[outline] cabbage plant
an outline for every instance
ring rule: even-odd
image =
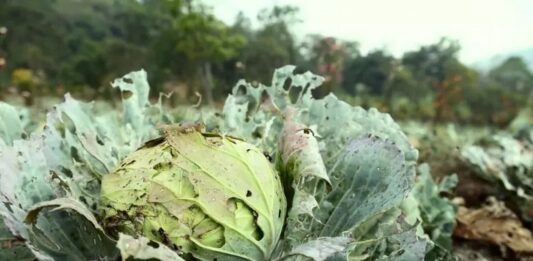
[[[433,241],[421,229],[420,218],[408,219],[411,209],[401,206],[414,184],[418,152],[409,143],[400,128],[388,114],[349,105],[332,94],[315,100],[310,93],[323,82],[323,78],[312,73],[294,74],[292,65],[276,70],[270,86],[238,82],[220,111],[203,110],[185,114],[180,125],[162,105],[163,94],[156,104],[149,103],[149,88],[144,71],[133,72],[113,82],[112,86],[124,92],[121,112],[97,113],[93,103],[83,103],[67,95],[64,102],[49,109],[43,129],[27,134],[19,117],[1,117],[0,124],[4,129],[0,143],[0,211],[10,242],[19,242],[19,248],[1,249],[0,258],[14,259],[32,256],[40,260],[114,260],[118,259],[201,260],[423,260],[434,247]],[[17,111],[5,104],[0,107],[0,114],[12,114]]]

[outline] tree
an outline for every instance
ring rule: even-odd
[[[353,95],[357,94],[356,87],[358,84],[362,84],[368,89],[371,94],[382,94],[387,85],[391,82],[397,63],[394,57],[381,50],[377,50],[371,52],[364,56],[355,57],[348,61],[344,69],[342,87],[349,93]]]
[[[325,81],[322,87],[318,89],[315,94],[319,96],[324,96],[335,90],[334,89],[343,81],[343,70],[347,60],[354,59],[359,56],[358,44],[354,42],[342,41],[332,37],[326,37],[319,35],[310,35],[308,41],[303,45],[307,50],[307,54],[309,61],[308,67],[317,73],[325,77]]]
[[[443,38],[437,43],[426,46],[422,46],[419,50],[405,53],[402,59],[402,64],[410,70],[417,81],[426,86],[426,88],[431,89],[435,92],[434,106],[436,111],[435,120],[453,120],[455,116],[456,104],[462,100],[465,88],[471,88],[476,83],[477,73],[460,62],[457,56],[460,49],[459,43]]]
[[[104,84],[108,91],[107,85],[110,80],[129,71],[145,67],[147,63],[146,54],[147,41],[161,30],[161,20],[163,16],[153,8],[146,8],[156,1],[116,0],[109,1],[105,0],[74,1],[68,0],[42,1],[16,0],[0,0],[0,21],[6,21],[5,27],[10,28],[9,36],[4,44],[9,61],[6,71],[2,78],[8,78],[11,72],[19,68],[25,68],[45,77],[47,84],[52,86],[65,85],[73,92],[73,86],[90,87],[94,91],[99,91]]]
[[[533,74],[529,69],[524,61],[519,57],[511,57],[506,60],[500,65],[493,69],[489,73],[489,77],[493,79],[497,82],[501,84],[506,88],[527,94],[533,90]]]
[[[237,58],[241,66],[242,75],[246,75],[249,80],[264,82],[269,82],[274,69],[287,64],[302,64],[303,58],[293,34],[290,31],[291,26],[300,21],[297,17],[298,9],[291,6],[276,6],[269,10],[266,9],[261,11],[258,19],[262,26],[256,31],[252,33],[246,25],[244,16],[233,26],[234,30],[245,32],[248,44],[239,49],[239,54]]]
[[[191,1],[179,2],[181,1],[167,1],[172,17],[172,24],[157,40],[155,47],[156,55],[162,63],[160,66],[174,69],[193,82],[193,85],[202,85],[203,96],[208,104],[212,104],[213,100],[212,91],[214,87],[212,68],[212,63],[219,63],[236,56],[238,48],[245,44],[245,39],[242,35],[233,32],[225,24],[218,20],[208,11],[206,7],[200,4],[195,4]],[[169,56],[174,57],[173,61],[168,59]]]

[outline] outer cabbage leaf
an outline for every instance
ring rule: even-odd
[[[356,242],[350,252],[349,256],[349,260],[405,260],[411,258],[407,260],[423,260],[428,250],[432,247],[432,243],[427,236],[419,233],[419,222],[411,224],[406,218],[403,212],[399,208],[394,208],[369,218],[355,229],[353,234],[356,239]]]
[[[27,244],[37,258],[45,260],[60,255],[74,259],[86,259],[94,255],[105,256],[105,250],[85,248],[81,245],[66,244],[71,235],[80,233],[85,240],[92,242],[94,233],[83,234],[79,229],[88,225],[85,218],[76,217],[65,219],[65,212],[56,212],[40,215],[35,227],[24,223],[26,213],[34,204],[62,197],[66,197],[78,200],[94,214],[98,208],[99,179],[111,170],[125,156],[148,140],[159,135],[156,126],[165,122],[169,119],[162,111],[160,103],[153,105],[149,103],[147,94],[149,90],[144,71],[129,73],[122,80],[116,81],[113,85],[129,95],[124,97],[123,116],[112,111],[102,115],[95,112],[92,103],[81,103],[66,94],[65,101],[50,110],[43,130],[32,134],[28,139],[14,140],[13,146],[0,142],[0,186],[0,213],[11,233],[16,236],[25,239]]]
[[[429,260],[453,260],[452,249],[452,236],[455,225],[455,221],[457,212],[457,208],[451,200],[442,197],[441,194],[450,192],[458,182],[457,175],[447,176],[439,183],[435,183],[431,177],[429,164],[424,163],[418,167],[419,174],[414,187],[408,199],[402,203],[402,210],[407,214],[406,219],[412,219],[409,221],[412,225],[413,220],[419,222],[419,228],[418,235],[426,234],[432,241],[433,245],[426,257]]]
[[[21,116],[18,112],[16,108],[10,105],[0,101],[0,138],[6,143],[12,145],[14,140],[21,139],[25,134],[23,127],[23,123],[21,120]]]
[[[458,180],[456,175],[448,176],[443,179],[440,184],[436,184],[431,177],[429,165],[423,164],[418,167],[419,173],[417,181],[413,189],[412,193],[417,201],[420,212],[420,216],[423,228],[437,246],[450,251],[452,250],[452,236],[455,225],[455,219],[457,208],[450,200],[440,196],[441,193],[449,192],[456,185]]]
[[[29,249],[25,245],[24,241],[18,238],[13,236],[5,226],[3,220],[0,224],[0,260],[11,260],[30,261],[35,259],[35,257]]]
[[[120,250],[121,256],[123,261],[127,260],[130,256],[136,259],[153,259],[173,261],[183,261],[183,259],[175,252],[166,246],[156,243],[156,247],[153,247],[148,239],[143,237],[135,238],[131,236],[120,233],[118,243],[117,241],[117,246]]]
[[[232,93],[226,100],[221,117],[212,118],[207,127],[218,128],[227,133],[244,138],[248,141],[261,146],[270,152],[274,152],[280,137],[283,124],[283,115],[288,107],[294,107],[297,112],[294,116],[294,120],[312,129],[319,142],[320,152],[328,168],[337,160],[334,152],[340,152],[349,140],[367,134],[371,134],[392,140],[401,150],[404,154],[409,167],[414,173],[414,167],[418,152],[409,143],[406,137],[399,127],[388,114],[381,113],[374,109],[366,111],[360,107],[354,107],[338,99],[335,95],[331,94],[322,99],[313,99],[311,91],[321,85],[324,79],[309,72],[302,74],[293,74],[295,66],[286,66],[275,70],[271,86],[267,86],[260,84],[253,84],[241,81],[233,88]]]
[[[526,137],[521,139],[513,137],[507,134],[498,134],[481,141],[478,145],[467,146],[462,149],[461,154],[464,161],[470,165],[479,176],[489,181],[501,183],[503,189],[518,200],[524,218],[532,221],[533,217],[530,213],[533,209],[533,142]]]
[[[351,243],[353,243],[353,239],[346,237],[322,237],[307,242],[303,244],[297,246],[289,253],[282,260],[302,260],[300,259],[319,261],[336,259],[338,258],[346,260],[346,254]]]
[[[378,214],[399,206],[409,191],[414,178],[416,161],[418,153],[409,143],[399,127],[388,114],[379,113],[375,108],[367,111],[359,107],[353,107],[331,94],[322,99],[313,99],[311,92],[323,82],[323,78],[308,72],[303,74],[293,74],[294,66],[286,66],[275,71],[271,86],[253,85],[242,81],[237,84],[226,101],[222,116],[212,120],[207,126],[220,129],[226,133],[242,137],[261,146],[269,153],[277,153],[278,167],[281,171],[286,188],[288,201],[292,203],[288,216],[285,235],[279,251],[286,254],[299,245],[321,237],[334,238],[349,233],[368,219]],[[276,145],[281,140],[278,152]]]
[[[29,226],[28,233],[30,242],[32,242],[31,247],[44,254],[42,256],[36,255],[41,259],[61,260],[65,259],[72,260],[109,260],[116,259],[118,253],[114,246],[114,241],[106,236],[103,230],[90,210],[77,200],[66,198],[60,198],[39,203],[30,208],[27,213],[25,221]],[[63,231],[63,233],[54,232],[59,229]],[[49,212],[42,212],[51,208]]]

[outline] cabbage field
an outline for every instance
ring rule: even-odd
[[[316,100],[311,94],[325,79],[309,72],[297,74],[292,65],[275,70],[271,83],[259,84],[239,81],[221,107],[166,106],[167,94],[161,94],[156,102],[150,100],[150,88],[145,71],[132,72],[112,82],[110,87],[119,89],[123,100],[116,108],[104,101],[82,102],[66,94],[63,101],[49,105],[44,113],[35,108],[0,102],[0,241],[0,260],[317,260],[532,260],[533,251],[533,123],[531,107],[522,110],[505,129],[402,120],[398,121],[374,108],[366,109],[348,104],[332,94]]]

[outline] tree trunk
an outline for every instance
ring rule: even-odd
[[[213,105],[213,98],[212,91],[214,87],[212,73],[211,68],[211,64],[208,62],[204,62],[202,66],[202,77],[204,93],[204,100],[209,106]]]

